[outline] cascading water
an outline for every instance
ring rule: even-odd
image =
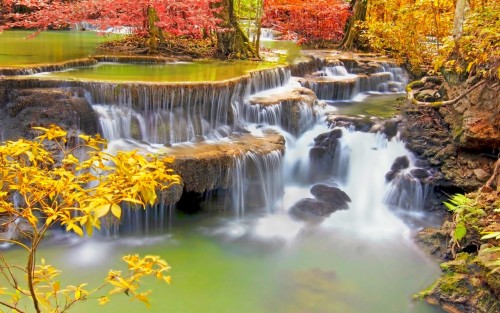
[[[252,152],[248,152],[244,155],[235,157],[232,176],[232,186],[231,191],[233,207],[234,212],[240,217],[244,216],[246,210],[254,208],[262,209],[264,213],[270,214],[275,212],[277,207],[279,209],[283,193],[282,166],[282,154],[276,150],[268,154],[262,155]]]

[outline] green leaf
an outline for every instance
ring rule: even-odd
[[[454,234],[454,238],[458,241],[459,241],[464,238],[467,233],[467,229],[463,223],[458,223],[455,229]]]
[[[500,239],[500,232],[493,232],[489,233],[488,231],[487,235],[482,236],[481,239],[482,240],[489,239],[493,238]]]

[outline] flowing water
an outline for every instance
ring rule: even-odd
[[[315,137],[330,130],[321,119],[314,117],[312,110],[301,110],[301,123],[308,126],[296,134],[287,133],[277,121],[281,107],[262,117],[245,111],[246,100],[252,95],[288,85],[290,73],[282,69],[254,75],[244,83],[215,91],[201,91],[189,88],[174,92],[166,87],[133,86],[125,88],[95,83],[88,86],[89,97],[99,117],[104,136],[121,148],[145,147],[154,151],[163,144],[180,145],[196,145],[197,140],[232,141],[227,137],[243,127],[256,136],[262,135],[262,128],[269,127],[282,133],[286,140],[286,150],[283,156],[279,151],[263,154],[249,152],[235,156],[231,176],[231,188],[213,196],[206,194],[202,205],[217,209],[194,214],[181,213],[171,206],[152,209],[146,213],[125,211],[125,218],[119,232],[112,231],[83,240],[54,231],[53,236],[42,248],[38,255],[64,272],[62,284],[86,282],[91,286],[99,284],[109,268],[124,269],[120,262],[120,255],[132,253],[160,255],[172,265],[173,285],[167,286],[148,280],[144,288],[153,290],[151,312],[215,312],[262,313],[281,312],[398,313],[403,312],[422,313],[441,312],[438,308],[411,300],[412,295],[429,285],[440,274],[438,265],[415,245],[412,238],[418,229],[398,217],[402,211],[425,226],[429,219],[423,211],[426,194],[425,186],[411,182],[401,186],[385,182],[385,177],[396,157],[407,156],[413,167],[413,158],[397,138],[388,139],[382,134],[361,133],[344,127],[333,158],[320,179],[311,175],[313,165],[308,157]],[[345,114],[392,116],[395,94],[357,94],[362,90],[384,91],[392,80],[401,81],[399,70],[389,66],[380,65],[387,78],[365,84],[357,80],[347,91],[336,91],[340,98],[330,99],[329,108]],[[348,210],[336,212],[319,223],[297,220],[289,214],[290,208],[299,200],[312,197],[309,190],[315,183],[325,183],[343,189],[352,200]],[[123,296],[101,308],[93,299],[74,307],[74,312],[136,312],[147,311],[144,306]],[[13,249],[5,252],[8,259],[17,264],[23,264],[23,251]],[[351,76],[350,68],[328,68],[329,76]],[[211,136],[215,129],[224,129],[225,135]],[[184,129],[179,135],[172,135],[175,128]],[[176,106],[180,96],[184,105]],[[219,108],[205,112],[201,108]]]

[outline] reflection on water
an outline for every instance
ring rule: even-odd
[[[55,72],[43,74],[43,77],[88,80],[111,81],[138,81],[161,82],[185,82],[208,81],[224,80],[237,77],[242,76],[253,70],[275,67],[275,63],[244,61],[225,62],[221,61],[212,61],[208,62],[200,61],[198,62],[183,62],[163,64],[135,64],[113,63],[101,63],[96,66],[76,68],[68,71]]]
[[[96,48],[98,44],[106,40],[111,40],[119,38],[119,35],[111,35],[101,36],[94,32],[72,31],[44,31],[34,38],[26,39],[26,37],[34,33],[32,31],[26,31],[15,30],[11,31],[5,31],[0,33],[0,67],[9,67],[24,66],[36,64],[60,62],[80,58],[84,58],[96,53]]]

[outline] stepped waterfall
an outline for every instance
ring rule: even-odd
[[[277,132],[285,138],[286,146],[284,150],[257,151],[241,150],[233,153],[229,167],[225,173],[229,183],[202,191],[203,202],[215,194],[223,194],[223,205],[239,219],[250,213],[269,216],[288,212],[295,202],[311,197],[309,189],[316,184],[322,183],[344,190],[352,201],[347,209],[326,218],[327,222],[339,227],[407,233],[409,228],[391,212],[402,210],[421,212],[427,195],[425,183],[412,177],[409,169],[388,183],[384,178],[391,169],[391,164],[399,157],[413,158],[397,138],[390,139],[382,133],[364,133],[351,128],[339,128],[341,136],[334,139],[335,147],[322,159],[313,158],[313,145],[317,137],[331,130],[322,116],[329,108],[317,100],[309,101],[289,95],[304,87],[311,88],[318,100],[333,101],[353,99],[361,93],[401,92],[406,80],[400,68],[383,62],[371,65],[373,74],[356,74],[358,68],[340,63],[320,68],[321,75],[311,78],[292,78],[289,68],[281,68],[253,72],[246,78],[218,84],[179,84],[169,85],[147,84],[90,84],[87,96],[98,116],[103,136],[121,149],[143,149],[149,152],[159,152],[165,145],[174,151],[179,148],[195,151],[200,142],[206,143],[207,149],[219,143],[230,145],[244,133],[249,133],[253,136],[265,138],[265,131]],[[156,233],[155,229],[167,230],[173,209],[172,205],[163,205],[154,212],[128,213],[120,227],[122,233]]]

